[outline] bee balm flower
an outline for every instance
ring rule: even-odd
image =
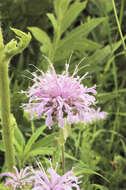
[[[39,164],[38,162],[39,170],[34,170],[33,168],[33,175],[32,179],[34,180],[34,188],[31,190],[68,190],[66,189],[71,190],[75,189],[76,190],[80,190],[80,188],[79,186],[80,182],[78,182],[78,178],[74,176],[73,170],[68,171],[67,173],[62,176],[58,175],[56,171],[52,167],[47,169],[47,171],[46,173],[42,166],[40,162]],[[46,174],[48,173],[49,175]]]
[[[11,185],[13,188],[13,190],[21,189],[25,187],[29,184],[32,184],[32,179],[31,181],[30,177],[32,173],[33,172],[27,171],[31,169],[30,167],[26,167],[25,169],[21,169],[20,173],[16,167],[14,167],[14,169],[15,173],[10,172],[6,172],[1,174],[0,177],[7,176],[5,177],[9,177],[6,181],[5,186]]]
[[[33,79],[33,85],[27,90],[29,91],[22,91],[22,93],[25,93],[29,99],[29,103],[22,105],[25,109],[25,111],[27,111],[31,113],[31,118],[33,118],[35,114],[39,118],[40,118],[44,116],[46,117],[46,126],[51,127],[54,123],[56,120],[58,123],[59,127],[63,128],[65,124],[65,118],[66,118],[69,124],[76,123],[80,121],[84,123],[91,122],[97,119],[104,119],[106,116],[106,112],[101,112],[98,110],[100,109],[96,110],[92,107],[96,104],[95,97],[96,93],[95,86],[89,88],[81,84],[82,80],[84,79],[87,74],[87,73],[82,77],[76,76],[78,71],[78,70],[77,66],[73,74],[70,77],[68,70],[70,65],[66,64],[66,68],[64,73],[60,74],[56,74],[56,72],[53,66],[54,65],[51,65],[51,69],[44,73],[41,70],[41,75],[38,76],[36,73],[33,73],[34,78]]]

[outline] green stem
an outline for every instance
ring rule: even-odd
[[[61,157],[62,161],[62,171],[64,175],[65,169],[65,153],[64,155],[65,151],[65,144],[67,139],[70,135],[71,131],[71,126],[67,121],[65,118],[65,125],[63,129],[61,128],[60,127],[59,136],[59,142],[61,149],[62,155],[62,159]]]
[[[64,149],[64,143],[62,146],[62,172],[64,176],[65,170],[65,160],[64,151],[65,147]]]
[[[59,142],[61,149],[61,156],[62,170],[63,175],[65,172],[65,158],[64,154],[65,150],[65,144],[66,140],[65,133],[65,127],[66,127],[65,125],[64,129],[60,128],[59,135]]]
[[[119,20],[120,25],[122,25],[122,22],[124,14],[124,10],[125,0],[122,0],[121,3],[120,13]]]
[[[121,28],[117,14],[115,3],[115,2],[116,1],[112,0],[113,8],[116,20],[118,28],[122,42],[123,47],[126,52],[126,46],[122,32]]]
[[[4,47],[2,34],[1,27],[0,28],[0,51],[3,50]]]
[[[5,160],[7,167],[9,171],[13,171],[13,167],[15,164],[14,150],[13,143],[13,130],[11,126],[11,121],[10,104],[10,96],[9,85],[8,70],[8,66],[9,60],[4,59],[0,58],[0,99],[2,123],[3,134],[3,138],[5,149]],[[0,29],[0,47],[3,47],[2,38],[2,34]],[[0,51],[1,58],[2,57],[4,57],[4,52]]]

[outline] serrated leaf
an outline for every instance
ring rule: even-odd
[[[103,11],[108,13],[113,9],[112,2],[113,1],[107,0],[101,0],[103,1],[99,0],[95,0],[91,2],[95,3],[96,6],[102,9],[101,10],[103,13]]]
[[[76,46],[77,41],[83,40],[82,39],[82,38],[89,34],[92,30],[102,22],[103,22],[107,19],[105,18],[98,18],[96,19],[92,19],[86,23],[74,29],[70,32],[69,33],[64,39],[60,41],[59,46],[57,49],[56,54],[55,61],[60,61],[58,60],[63,59],[63,55],[65,58],[66,54],[69,55],[71,51],[79,49],[77,45]]]
[[[31,34],[29,33],[27,34],[17,29],[13,28],[10,29],[16,34],[18,39],[19,39],[19,42],[16,42],[18,41],[13,39],[7,44],[6,45],[4,51],[7,57],[11,58],[12,57],[17,54],[22,52],[28,45],[30,42],[31,38]]]
[[[36,39],[38,41],[43,44],[43,45],[45,52],[47,52],[52,48],[51,41],[47,33],[45,32],[41,29],[37,27],[28,27],[28,28]]]
[[[26,155],[30,150],[32,146],[37,139],[41,134],[42,132],[46,127],[47,126],[43,126],[41,127],[34,132],[28,141],[25,147],[24,151],[24,155]]]
[[[68,45],[67,48],[63,49],[61,50],[63,51],[57,51],[56,57],[55,59],[56,61],[62,59],[60,58],[65,59],[72,53],[70,52],[75,51],[77,50],[83,53],[83,56],[87,57],[85,56],[87,55],[84,55],[86,51],[94,51],[102,47],[102,45],[92,41],[93,40],[88,40],[88,39],[83,37],[83,38],[74,41],[73,39],[73,42],[70,44],[66,44]]]
[[[63,48],[66,44],[71,43],[71,41],[75,40],[74,39],[76,40],[82,37],[87,35],[97,26],[101,23],[105,21],[107,19],[103,17],[104,18],[100,18],[92,19],[86,23],[79,26],[74,29],[62,40],[61,41],[59,47],[59,48]]]
[[[54,0],[54,7],[57,18],[61,20],[63,16],[64,16],[67,9],[71,1],[72,0],[64,0],[60,1],[58,0]]]
[[[83,9],[86,7],[87,1],[81,3],[80,2],[76,2],[72,4],[68,10],[67,10],[63,20],[61,29],[61,33],[65,32],[67,29],[74,21]]]

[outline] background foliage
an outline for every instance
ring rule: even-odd
[[[44,120],[39,120],[29,121],[29,115],[23,113],[21,106],[26,101],[26,97],[19,93],[22,89],[26,90],[30,82],[29,77],[32,77],[27,71],[35,71],[37,67],[46,71],[48,65],[46,59],[42,56],[45,55],[53,62],[57,72],[62,73],[66,60],[69,60],[71,54],[73,51],[70,64],[70,74],[76,66],[81,60],[79,75],[83,75],[88,71],[90,77],[83,81],[85,85],[91,86],[96,84],[98,93],[97,98],[102,109],[109,113],[107,120],[98,122],[87,126],[81,124],[72,126],[72,135],[67,139],[65,156],[66,160],[67,170],[75,166],[77,175],[83,175],[82,189],[91,190],[126,190],[126,177],[125,173],[126,165],[126,132],[125,128],[126,122],[126,107],[125,103],[126,99],[126,79],[125,70],[126,54],[125,41],[126,25],[125,21],[126,17],[126,7],[125,0],[115,0],[116,12],[118,16],[122,34],[122,38],[117,24],[114,12],[112,0],[87,0],[83,1],[77,0],[57,0],[53,1],[49,0],[1,0],[0,5],[0,21],[2,26],[4,38],[6,43],[11,39],[13,35],[9,28],[10,27],[18,28],[25,32],[29,30],[33,36],[32,40],[28,48],[22,54],[18,55],[13,58],[9,69],[11,93],[11,104],[12,116],[15,129],[14,133],[15,137],[14,141],[16,150],[16,155],[17,165],[19,168],[23,167],[27,164],[34,164],[37,157],[47,166],[48,155],[54,155],[54,163],[60,160],[59,153],[60,155],[59,147],[55,146],[58,134],[57,130],[53,131],[48,130],[44,124]],[[4,148],[2,144],[2,140],[0,140],[0,170],[4,171]]]

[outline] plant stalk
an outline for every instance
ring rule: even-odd
[[[4,54],[3,47],[4,47],[2,37],[2,33],[0,28],[0,30],[0,66],[0,101],[1,111],[2,129],[2,133],[5,150],[5,163],[6,161],[7,168],[9,171],[13,171],[13,168],[15,164],[14,148],[13,145],[13,130],[11,124],[11,120],[10,103],[10,93],[9,86],[8,69],[8,65],[10,60],[5,59],[7,58],[2,59],[3,56],[4,58]]]
[[[126,51],[126,46],[122,32],[119,20],[117,14],[115,3],[115,2],[116,1],[112,0],[112,3],[115,17],[117,24],[120,35],[122,42],[122,46],[123,44],[124,51]]]

